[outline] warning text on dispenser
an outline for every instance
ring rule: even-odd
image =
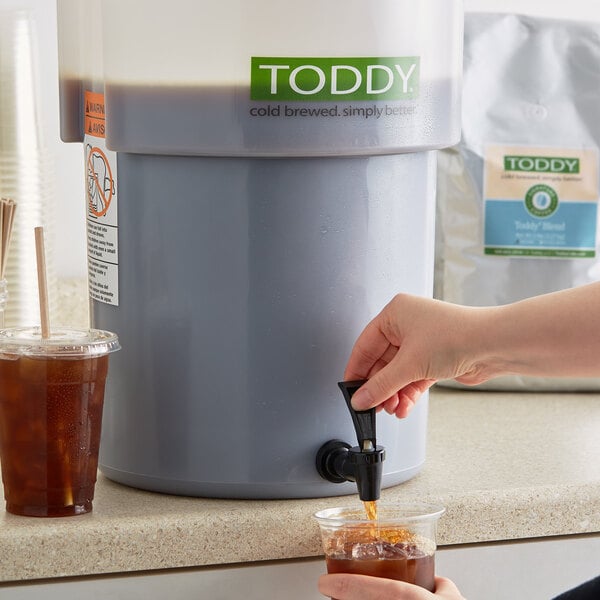
[[[109,304],[118,305],[118,227],[100,223],[88,217],[87,224],[88,242],[87,247],[90,296],[94,299]]]

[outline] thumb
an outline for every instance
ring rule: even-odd
[[[414,381],[415,377],[411,377],[404,373],[404,369],[398,363],[397,356],[387,365],[376,373],[356,391],[352,398],[352,405],[355,410],[367,410],[381,404],[398,393],[398,391]]]

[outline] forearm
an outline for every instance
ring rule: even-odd
[[[356,342],[344,374],[347,379],[369,379],[353,397],[353,408],[361,410],[384,404],[384,409],[404,418],[421,393],[435,381],[453,378],[465,384],[474,385],[502,375],[514,374],[543,377],[600,377],[600,282],[590,285],[536,297],[503,306],[483,307],[467,307],[400,293],[369,323]]]
[[[600,282],[528,299],[508,305],[492,308],[486,320],[489,331],[480,330],[480,335],[487,338],[488,357],[484,361],[500,374],[507,373],[536,376],[600,377]]]

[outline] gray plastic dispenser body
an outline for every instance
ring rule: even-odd
[[[169,493],[232,498],[297,498],[356,493],[355,483],[333,484],[321,478],[315,467],[316,450],[329,439],[352,439],[355,434],[337,385],[355,339],[369,320],[398,292],[432,295],[434,236],[435,150],[458,141],[461,24],[460,1],[428,0],[418,7],[406,0],[331,2],[349,18],[342,33],[332,34],[331,15],[315,0],[284,10],[274,2],[257,2],[255,15],[231,22],[248,3],[225,0],[211,13],[198,2],[180,0],[135,14],[133,3],[104,0],[95,9],[104,29],[104,46],[94,59],[103,64],[87,73],[61,60],[61,102],[77,108],[63,111],[62,134],[64,141],[84,140],[88,186],[90,290],[94,326],[118,332],[123,350],[113,358],[106,394],[100,469],[110,478],[129,485]],[[401,483],[418,472],[425,458],[427,401],[425,397],[407,420],[378,417],[378,439],[386,449],[382,487]],[[220,69],[196,57],[207,56],[218,31]],[[66,47],[69,37],[68,22],[59,32]],[[59,0],[59,13],[72,8],[73,2]],[[137,65],[130,40],[145,58]],[[438,11],[429,29],[418,25]],[[294,22],[287,36],[276,32]],[[105,129],[93,125],[105,115]],[[195,36],[184,35],[194,22]],[[270,22],[258,19],[263,9]]]

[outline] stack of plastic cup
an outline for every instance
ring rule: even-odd
[[[14,199],[18,206],[16,213],[7,265],[4,274],[8,285],[9,299],[5,307],[4,326],[30,325],[39,321],[39,315],[34,238],[33,231],[36,226],[43,226],[51,235],[53,231],[54,178],[51,157],[43,143],[39,118],[38,71],[38,51],[34,15],[30,12],[18,10],[0,10],[0,195]],[[47,252],[47,268],[51,302],[55,295],[52,291],[56,284],[51,247]]]

